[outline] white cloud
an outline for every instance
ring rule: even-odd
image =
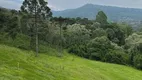
[[[63,10],[59,8],[50,4],[47,6],[51,8],[51,10],[55,10],[58,11]]]

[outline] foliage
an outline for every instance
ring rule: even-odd
[[[91,35],[92,35],[91,38],[102,37],[103,36],[107,36],[107,35],[106,31],[101,28],[98,28],[94,30]]]
[[[29,14],[29,15],[35,15],[36,14],[38,18],[46,19],[51,16],[52,16],[52,14],[49,7],[47,6],[48,2],[46,2],[43,0],[24,0],[22,6],[21,7],[21,11]],[[35,11],[36,9],[36,13]],[[32,17],[33,16],[31,16],[31,17]]]
[[[127,38],[126,39],[126,43],[124,47],[125,47],[125,50],[126,48],[130,56],[130,61],[131,63],[129,64],[136,66],[135,59],[134,61],[135,56],[136,56],[142,53],[142,35],[139,35],[135,33],[134,33]]]
[[[87,43],[90,38],[90,30],[87,30],[84,25],[76,24],[72,24],[74,25],[69,25],[67,26],[67,30],[65,31],[65,35],[66,41],[65,39],[66,47],[69,48],[69,52],[74,53],[81,55],[85,52],[82,52],[85,50],[83,50],[86,45],[84,44]]]
[[[121,28],[117,23],[113,23],[106,25],[106,28],[105,26],[106,30],[109,40],[113,42],[118,44],[120,46],[125,44],[125,34],[123,30]]]
[[[104,28],[104,25],[108,23],[107,21],[107,17],[105,13],[103,11],[99,11],[97,15],[96,16],[96,22],[99,22],[100,23],[102,28]]]
[[[129,58],[128,53],[127,55],[124,51],[116,50],[110,50],[105,56],[104,61],[107,62],[121,64],[128,64],[129,60]]]
[[[66,49],[69,53],[73,54],[89,59],[97,60],[105,62],[115,63],[120,64],[133,66],[139,69],[142,69],[141,64],[142,42],[142,35],[140,31],[138,32],[133,32],[131,26],[125,23],[108,23],[106,14],[102,11],[99,11],[97,15],[96,16],[96,20],[90,20],[86,18],[72,18],[54,17],[50,16],[52,15],[50,8],[47,6],[47,2],[43,0],[25,0],[22,5],[20,10],[21,11],[11,10],[0,8],[0,44],[3,44],[27,50],[35,50],[36,37],[35,36],[39,35],[39,52],[46,53],[50,49],[46,49],[51,47],[59,50],[60,48],[60,51]],[[37,19],[37,26],[36,28],[35,23]]]
[[[101,62],[84,59],[73,55],[71,55],[66,52],[64,52],[64,57],[60,58],[60,57],[53,56],[53,54],[58,54],[58,51],[56,50],[47,48],[48,50],[48,52],[44,53],[40,53],[38,58],[35,58],[34,53],[33,51],[29,51],[21,50],[17,48],[7,46],[3,45],[0,45],[0,76],[0,80],[18,80],[16,79],[23,80],[66,80],[73,80],[71,79],[78,80],[95,80],[93,79],[100,80],[141,80],[142,78],[142,72],[140,71],[127,66],[117,65],[118,64],[103,63]],[[74,56],[74,61],[72,60],[73,58]],[[123,71],[123,75],[122,73]]]
[[[18,18],[17,14],[14,14],[12,11],[18,12],[14,10],[11,11],[11,12],[7,10],[3,9],[1,9],[0,12],[0,27],[1,25],[0,29],[1,33],[3,32],[7,32],[9,36],[10,36],[14,39],[18,33],[19,31]],[[6,13],[5,14],[5,12],[6,12]]]
[[[121,23],[117,25],[121,28],[120,29],[124,32],[126,38],[133,33],[133,30],[131,26],[125,23]]]
[[[29,50],[30,48],[30,37],[22,34],[18,34],[14,40],[13,42],[13,46],[17,47],[18,48]]]
[[[89,58],[92,59],[100,60],[103,61],[104,57],[108,52],[108,50],[112,48],[111,44],[109,40],[106,36],[101,36],[103,37],[98,37],[90,41],[87,46],[88,50],[87,50],[89,54]]]
[[[139,54],[135,56],[134,59],[134,66],[139,69],[142,69],[142,54]]]

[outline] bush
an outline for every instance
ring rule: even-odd
[[[98,37],[90,41],[87,46],[87,50],[89,55],[90,55],[90,59],[100,60],[104,60],[103,59],[105,55],[106,53],[107,55],[108,50],[112,48],[111,43],[106,36],[101,36],[103,37]]]
[[[94,38],[98,37],[107,36],[107,35],[106,31],[101,28],[97,28],[97,29],[92,31],[92,33],[91,37]]]
[[[139,54],[135,56],[134,59],[134,66],[139,69],[142,69],[142,55],[140,54]]]
[[[14,40],[13,39],[12,45],[18,48],[29,50],[30,48],[30,38],[27,36],[22,34],[18,34]]]
[[[123,51],[117,50],[110,50],[105,56],[104,61],[107,62],[121,64],[127,64],[129,60],[129,56],[125,53]]]
[[[29,50],[30,48],[30,37],[23,34],[17,34],[15,37],[15,39],[13,39],[9,36],[8,35],[7,33],[1,33],[0,36],[0,43],[3,44],[16,47],[19,48]]]
[[[68,49],[69,53],[73,53],[79,56],[83,57],[87,57],[86,52],[86,46],[84,45],[74,45],[73,47],[73,45]]]

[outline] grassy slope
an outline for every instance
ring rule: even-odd
[[[137,70],[130,67],[123,66],[114,64],[105,63],[94,61],[83,59],[75,56],[73,60],[73,56],[66,53],[65,52],[65,56],[61,58],[54,56],[48,55],[52,53],[54,53],[55,55],[56,51],[50,50],[48,51],[50,51],[47,56],[47,54],[40,54],[39,57],[35,58],[34,55],[34,53],[29,51],[24,51],[15,48],[2,45],[0,45],[0,80],[142,80],[142,71]]]

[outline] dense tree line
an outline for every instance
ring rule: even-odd
[[[99,11],[94,20],[89,20],[86,18],[68,18],[56,17],[52,17],[52,13],[50,12],[50,8],[46,7],[47,3],[43,0],[39,0],[40,5],[37,6],[38,20],[36,24],[37,24],[38,28],[39,52],[45,52],[47,51],[47,47],[50,47],[58,49],[64,49],[68,50],[69,53],[73,54],[89,59],[101,61],[126,65],[130,65],[139,69],[142,69],[142,32],[141,30],[136,32],[134,32],[130,25],[123,23],[117,23],[109,22],[108,23],[106,14],[103,11]],[[24,0],[23,5],[19,11],[0,8],[0,42],[1,44],[5,44],[23,49],[30,50],[35,50],[36,29],[34,22],[36,21],[31,17],[35,16],[35,12],[34,9],[35,9],[33,0]],[[30,3],[30,6],[26,6],[29,4]]]

